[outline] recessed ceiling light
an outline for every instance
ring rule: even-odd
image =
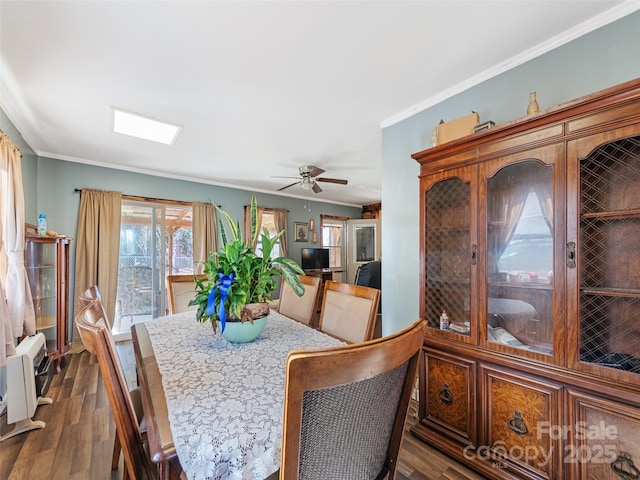
[[[177,137],[181,131],[182,127],[153,119],[134,113],[113,108],[114,115],[113,124],[114,132],[157,142],[169,145],[174,143]]]

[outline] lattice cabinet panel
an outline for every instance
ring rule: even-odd
[[[580,361],[640,374],[640,275],[640,135],[603,144],[580,162],[580,248],[578,253],[580,261]]]
[[[426,297],[424,313],[430,327],[439,329],[439,317],[445,309],[453,323],[463,325],[469,318],[470,286],[469,282],[471,262],[470,218],[470,185],[458,178],[451,178],[435,183],[426,194],[426,249],[427,253],[426,264]],[[460,333],[469,335],[469,330],[464,328]]]

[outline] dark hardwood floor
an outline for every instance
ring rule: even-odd
[[[46,422],[44,429],[23,433],[0,443],[0,480],[114,480],[122,478],[122,459],[119,469],[111,472],[110,464],[115,429],[103,383],[100,376],[95,358],[86,351],[68,356],[65,368],[56,375],[47,395],[53,399],[53,405],[38,406],[34,419]],[[407,432],[403,441],[398,477],[402,480],[480,480],[484,478],[421,442]],[[126,346],[120,349],[125,370],[131,371],[131,357]],[[7,425],[6,414],[0,418],[0,436],[13,429],[13,425]],[[409,424],[414,420],[410,415]]]

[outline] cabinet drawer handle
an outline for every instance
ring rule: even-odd
[[[448,405],[452,403],[453,403],[453,397],[451,392],[450,392],[448,384],[445,383],[442,388],[439,392],[439,397],[442,401],[443,402]]]
[[[528,429],[522,418],[521,412],[515,410],[513,417],[508,421],[508,425],[510,429],[519,435],[523,435],[528,433]]]
[[[640,478],[640,472],[635,466],[633,462],[629,453],[621,451],[616,460],[611,463],[611,468],[615,474],[624,480],[636,480]]]

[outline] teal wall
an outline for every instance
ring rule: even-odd
[[[37,173],[37,211],[47,214],[48,228],[72,236],[77,232],[77,219],[80,197],[75,188],[95,188],[120,191],[124,194],[181,201],[199,201],[206,202],[213,200],[230,214],[235,219],[242,221],[244,205],[249,205],[253,191],[249,191],[166,178],[46,158],[38,158]],[[293,222],[307,222],[313,217],[318,226],[320,214],[340,215],[352,218],[361,218],[361,209],[313,201],[311,203],[298,199],[268,194],[256,193],[259,205],[267,207],[287,209],[289,223],[287,231],[293,233]],[[296,260],[300,260],[300,248],[311,245],[292,241],[293,235],[289,235],[289,256]],[[311,206],[311,212],[304,208]]]
[[[181,201],[196,201],[207,202],[213,200],[230,214],[232,218],[242,222],[244,206],[249,204],[253,192],[249,191],[166,178],[46,158],[37,158],[37,192],[25,192],[25,198],[31,193],[37,200],[36,212],[47,214],[47,224],[49,229],[75,237],[77,230],[77,219],[80,199],[80,195],[75,192],[76,188],[93,188],[119,191],[124,194]],[[289,257],[299,262],[301,248],[313,245],[303,242],[293,242],[293,222],[307,222],[314,217],[316,225],[320,225],[320,214],[338,215],[353,218],[361,218],[361,210],[357,208],[317,202],[306,202],[302,200],[275,195],[256,193],[258,204],[265,207],[288,209]],[[71,271],[75,270],[75,241],[71,246],[72,253]],[[311,212],[304,208],[310,206]]]
[[[421,281],[419,271],[419,165],[409,156],[430,146],[432,128],[442,119],[451,120],[475,111],[479,112],[481,122],[491,120],[499,124],[525,115],[530,91],[536,91],[540,108],[544,109],[635,78],[640,77],[640,12],[636,12],[469,89],[396,124],[382,130],[382,196],[383,200],[382,241],[384,265],[382,286],[383,298],[383,334],[390,334],[408,325],[421,316],[419,309],[419,289]],[[482,52],[480,46],[475,47],[481,56]]]

